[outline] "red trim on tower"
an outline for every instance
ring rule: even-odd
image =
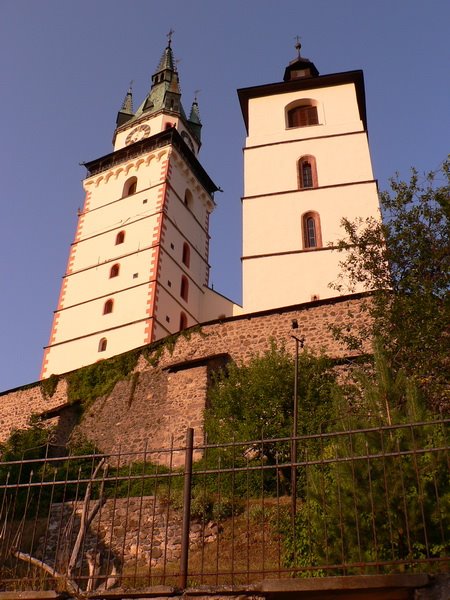
[[[151,343],[155,338],[155,324],[154,322],[158,306],[159,292],[159,281],[161,266],[161,244],[163,241],[166,230],[166,226],[164,222],[164,209],[166,209],[168,202],[167,198],[170,178],[172,171],[169,155],[164,161],[161,166],[161,179],[164,183],[158,192],[156,203],[156,209],[160,211],[157,217],[157,221],[153,231],[152,242],[156,246],[152,252],[152,258],[150,266],[149,280],[155,279],[154,285],[149,287],[149,292],[146,312],[148,321],[144,333],[144,344]]]
[[[66,272],[62,282],[57,307],[57,311],[61,310],[63,308],[67,287],[67,275],[71,274],[77,248],[77,245],[71,245],[70,251],[67,263]],[[91,191],[86,191],[84,204],[82,212],[79,212],[78,217],[77,227],[75,235],[75,243],[81,238],[84,221],[84,215],[89,209],[91,198]],[[59,312],[56,312],[54,316],[48,344],[49,347],[54,343],[56,336],[58,323],[60,315]],[[40,379],[43,379],[46,375],[50,348],[47,348],[44,352],[43,362],[41,368]]]

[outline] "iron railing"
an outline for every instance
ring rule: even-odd
[[[292,438],[272,439],[193,447],[191,429],[184,447],[142,451],[137,455],[122,450],[112,455],[55,456],[52,446],[42,449],[42,458],[0,463],[0,590],[54,589],[62,586],[72,593],[118,586],[137,590],[163,584],[183,588],[200,585],[244,585],[270,578],[335,575],[381,574],[401,572],[430,573],[448,570],[450,563],[449,419],[297,437],[297,458],[291,461]],[[184,456],[186,466],[174,468]],[[291,488],[296,489],[296,499],[291,498]]]

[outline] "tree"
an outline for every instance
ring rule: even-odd
[[[256,355],[246,364],[229,364],[227,368],[216,374],[208,396],[209,405],[205,413],[205,429],[209,443],[225,444],[232,441],[243,442],[242,447],[226,447],[208,451],[207,463],[209,467],[225,466],[242,467],[281,464],[289,462],[291,455],[291,445],[288,440],[273,442],[273,438],[287,438],[292,435],[293,422],[294,361],[284,348],[279,348],[272,342],[270,349],[261,355]],[[298,396],[299,400],[298,423],[298,435],[315,433],[325,428],[330,419],[333,396],[338,388],[331,362],[323,356],[317,357],[307,352],[301,352],[299,358]],[[275,470],[242,472],[228,479],[223,476],[221,484],[230,496],[237,494],[260,493],[262,484],[267,493],[275,492],[277,488],[277,478],[283,489],[287,491],[290,477],[290,468],[284,467],[275,475]]]
[[[338,249],[346,252],[346,258],[341,263],[342,271],[340,279],[334,287],[340,291],[353,291],[361,286],[372,293],[364,305],[370,316],[365,328],[356,331],[336,330],[352,347],[356,347],[369,336],[378,339],[384,347],[388,359],[395,370],[403,369],[408,377],[413,377],[433,407],[446,411],[450,407],[448,374],[449,370],[448,352],[450,335],[449,320],[450,254],[449,226],[450,204],[450,162],[446,161],[438,171],[430,173],[422,179],[414,168],[409,182],[399,180],[398,176],[390,181],[391,190],[381,193],[380,199],[383,221],[372,218],[342,221],[347,236],[338,243]]]
[[[384,570],[396,571],[399,561],[412,570],[422,559],[443,559],[450,550],[446,526],[450,509],[450,493],[446,435],[443,423],[429,421],[430,415],[413,380],[407,378],[402,371],[394,373],[387,363],[382,351],[376,351],[373,376],[361,370],[359,380],[361,400],[349,413],[345,407],[336,406],[336,412],[345,415],[340,424],[343,433],[326,435],[307,468],[304,501],[299,505],[294,532],[288,529],[285,541],[285,566],[314,568],[315,575],[332,574],[321,567],[336,565],[333,575],[340,572],[340,565],[347,565],[346,574],[359,573],[361,568],[370,569],[384,563]],[[312,572],[305,569],[306,576]]]
[[[290,436],[292,431],[294,374],[294,361],[284,348],[279,349],[273,342],[270,349],[262,355],[255,355],[247,365],[231,363],[227,368],[216,375],[209,393],[208,401],[209,405],[205,414],[205,428],[210,442],[216,443],[227,442],[233,439],[238,441],[259,440],[262,436],[266,439]],[[329,419],[333,396],[337,387],[331,362],[323,356],[317,357],[305,351],[299,355],[299,410],[298,435],[318,432]]]

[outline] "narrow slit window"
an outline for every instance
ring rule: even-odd
[[[113,265],[110,270],[110,278],[113,278],[118,276],[120,271],[120,265],[117,263]]]
[[[116,236],[116,240],[115,243],[116,245],[124,243],[125,237],[125,233],[124,231],[120,231]]]
[[[110,299],[106,301],[104,305],[103,312],[104,315],[109,314],[113,312],[113,305],[114,303],[112,299]]]
[[[185,266],[189,268],[190,264],[190,249],[189,244],[185,242],[183,245],[182,257],[182,261]]]
[[[105,338],[101,338],[98,345],[98,350],[99,352],[103,352],[106,351],[107,347],[107,339]]]
[[[183,300],[188,301],[189,287],[189,283],[187,278],[183,275],[181,279],[180,295]]]
[[[186,329],[188,324],[186,314],[183,312],[181,312],[180,315],[180,322],[179,327],[180,331]]]
[[[311,156],[305,156],[300,158],[298,162],[298,166],[299,186],[300,189],[305,189],[318,187],[317,173],[315,157]]]
[[[305,213],[302,218],[303,242],[303,247],[306,249],[313,249],[322,247],[322,240],[319,214],[316,212],[310,211],[312,212]]]

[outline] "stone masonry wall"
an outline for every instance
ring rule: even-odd
[[[93,520],[84,542],[84,549],[93,549],[100,554],[105,573],[110,573],[113,562],[120,572],[136,565],[143,567],[156,567],[168,562],[180,561],[181,554],[182,511],[173,509],[153,496],[107,499]],[[39,540],[36,552],[37,557],[58,570],[65,571],[80,525],[82,502],[67,502],[52,504],[48,524],[48,530]],[[193,520],[190,527],[190,549],[194,549],[203,543],[209,543],[217,539],[218,525],[211,522],[202,524]],[[83,560],[83,571],[87,573],[86,564]]]
[[[183,445],[187,426],[195,429],[195,443],[202,443],[202,427],[209,373],[218,357],[227,357],[238,362],[247,362],[253,355],[266,351],[272,339],[294,353],[295,345],[291,337],[292,333],[305,337],[305,348],[317,353],[324,352],[333,358],[342,358],[349,355],[347,348],[333,338],[330,325],[348,325],[349,329],[359,326],[367,316],[361,309],[361,304],[368,301],[362,294],[316,302],[213,322],[183,333],[178,336],[174,345],[166,345],[159,357],[157,366],[152,366],[142,353],[136,366],[137,378],[119,382],[109,397],[99,398],[85,414],[77,431],[91,440],[103,451],[108,452],[129,450],[139,452]],[[25,427],[31,414],[48,411],[66,403],[66,384],[62,376],[54,395],[50,399],[44,397],[39,384],[0,394],[1,409],[0,424],[0,442],[6,440],[12,429]],[[292,331],[292,322],[296,318],[299,328]],[[181,453],[177,465],[183,460]]]

